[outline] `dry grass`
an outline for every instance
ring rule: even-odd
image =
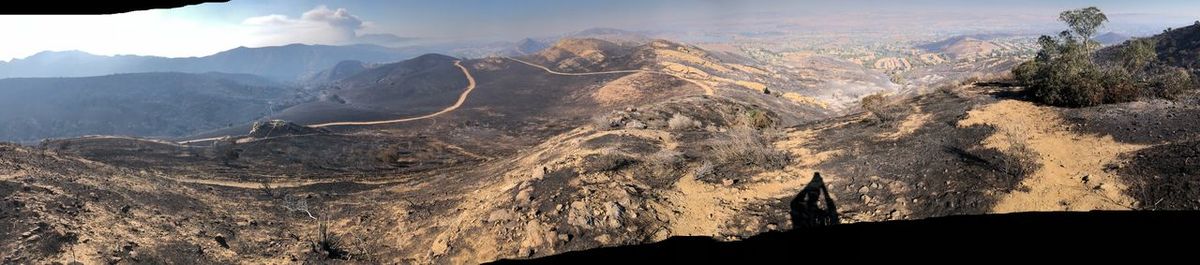
[[[721,164],[734,165],[754,165],[769,168],[780,168],[786,165],[788,161],[788,154],[775,149],[766,142],[760,132],[751,128],[743,127],[736,127],[731,129],[726,137],[717,141],[710,145],[713,155]]]
[[[1028,145],[1025,139],[1019,136],[1019,132],[1007,128],[1001,129],[1001,133],[1004,134],[1008,145],[1007,155],[1002,158],[998,166],[1009,175],[1016,177],[1025,177],[1033,174],[1036,170],[1042,166],[1039,160],[1038,154]]]
[[[687,116],[677,113],[675,113],[668,121],[668,129],[676,131],[684,131],[702,127],[702,123],[694,120]]]
[[[607,150],[597,154],[592,154],[585,156],[581,162],[580,167],[584,172],[593,173],[601,172],[616,171],[638,162],[634,159],[626,155],[612,151]]]
[[[653,154],[649,155],[644,159],[647,166],[657,174],[663,175],[671,173],[676,171],[682,167],[684,163],[683,153],[677,151],[667,150],[661,150]]]

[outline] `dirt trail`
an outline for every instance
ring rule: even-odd
[[[407,180],[396,179],[386,180],[372,180],[368,181],[358,180],[332,179],[323,179],[321,180],[280,181],[273,181],[268,183],[275,188],[292,188],[323,184],[346,183],[351,183],[367,185],[383,185],[403,182]],[[164,176],[163,178],[178,182],[228,187],[234,188],[253,189],[258,189],[262,187],[262,182],[252,181],[219,180],[211,179],[184,178],[166,177]]]
[[[476,81],[467,68],[462,65],[460,61],[455,61],[454,65],[461,69],[468,81],[468,85],[464,91],[459,97],[457,101],[452,105],[437,112],[420,116],[407,118],[386,120],[374,121],[346,122],[335,122],[307,125],[307,126],[316,128],[336,126],[363,126],[389,124],[406,122],[426,119],[438,116],[455,110],[462,106],[469,96],[472,91],[476,88]],[[231,136],[220,136],[216,137],[197,139],[177,142],[180,144],[188,144],[192,143],[214,141],[224,139]]]
[[[541,69],[549,73],[557,75],[574,76],[602,75],[607,74],[632,73],[646,73],[666,75],[678,78],[701,87],[701,88],[705,90],[705,94],[710,96],[715,95],[715,90],[710,86],[699,81],[684,77],[680,75],[671,73],[658,71],[636,69],[638,70],[619,70],[595,72],[575,73],[558,72],[547,67],[511,57],[502,57],[511,60],[537,68]]]
[[[992,211],[1000,213],[1023,211],[1053,211],[1070,210],[1079,211],[1109,209],[1128,209],[1133,202],[1121,192],[1126,188],[1115,175],[1104,170],[1107,165],[1117,162],[1119,155],[1141,149],[1147,146],[1117,142],[1109,135],[1084,135],[1068,131],[1058,114],[1048,107],[1040,107],[1028,102],[1012,100],[1004,100],[993,104],[983,106],[969,112],[967,118],[959,122],[960,127],[984,124],[996,127],[998,131],[983,141],[983,145],[1006,152],[1013,152],[1011,147],[1014,143],[1026,145],[1035,155],[1043,166],[1021,182],[1029,191],[1016,191],[1003,195]]]

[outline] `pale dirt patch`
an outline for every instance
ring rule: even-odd
[[[815,106],[824,109],[829,109],[829,104],[822,100],[792,92],[787,92],[783,94],[784,98],[789,100],[798,104],[802,104]]]
[[[1012,100],[1005,100],[981,107],[969,112],[967,118],[959,122],[959,127],[984,124],[996,127],[998,131],[981,143],[986,146],[1007,152],[1012,141],[1024,142],[1036,155],[1043,166],[1020,183],[1029,188],[1028,192],[1016,191],[1002,196],[992,211],[1000,213],[1024,211],[1054,211],[1069,210],[1078,211],[1112,209],[1128,209],[1134,201],[1123,194],[1125,187],[1115,175],[1104,171],[1106,165],[1117,162],[1119,155],[1141,149],[1147,146],[1116,142],[1110,135],[1090,135],[1078,134],[1068,131],[1058,114],[1048,107],[1040,107],[1028,102]],[[1089,176],[1086,183],[1081,179],[1085,176]],[[1020,137],[1020,139],[1008,139],[1008,137]]]
[[[705,59],[693,54],[672,50],[660,49],[656,49],[655,53],[658,57],[670,60],[677,60],[699,65],[706,68],[723,73],[730,72],[733,70],[725,66]]]
[[[24,171],[14,171],[16,172],[6,173],[0,173],[0,181],[14,179],[18,177],[26,175]]]
[[[751,81],[737,80],[730,80],[735,84],[744,87],[751,90],[759,91],[763,91],[766,87],[766,85],[761,83]]]
[[[774,75],[756,67],[746,65],[738,64],[726,64],[730,67],[734,69],[753,74],[763,76],[774,76]]]
[[[931,119],[933,115],[922,111],[920,107],[915,107],[913,113],[909,115],[897,126],[896,131],[881,134],[876,137],[887,140],[897,140],[900,138],[910,135],[920,128],[924,127]]]

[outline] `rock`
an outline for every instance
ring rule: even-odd
[[[613,202],[609,202],[605,204],[606,212],[606,216],[608,221],[607,225],[611,228],[616,228],[621,226],[621,221],[623,217],[624,213],[624,207],[617,203]]]
[[[866,186],[863,186],[857,190],[861,194],[865,194],[869,192],[870,190],[870,188]]]
[[[610,236],[606,234],[601,234],[593,239],[602,245],[608,245],[611,241],[611,240]]]
[[[779,226],[773,223],[770,223],[766,226],[769,231],[772,231],[777,230],[778,227]]]
[[[626,128],[639,129],[643,129],[648,128],[646,124],[636,120],[626,123],[625,126]]]
[[[218,235],[219,236],[215,236],[214,239],[221,247],[228,249],[230,248],[226,239],[224,236]]]
[[[736,182],[736,180],[735,179],[731,179],[725,178],[727,179],[722,179],[722,184],[726,186],[731,186],[735,184]]]
[[[870,196],[863,194],[860,198],[863,200],[864,204],[870,204],[872,202],[872,198]]]
[[[571,202],[568,212],[568,224],[579,227],[583,229],[590,229],[593,223],[593,219],[587,208],[585,203],[581,201]]]

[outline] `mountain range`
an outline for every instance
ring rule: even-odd
[[[290,45],[253,48],[241,47],[202,57],[169,58],[165,57],[126,55],[109,56],[97,55],[79,51],[51,51],[43,52],[21,59],[16,59],[6,62],[0,62],[0,78],[19,77],[78,77],[125,73],[154,72],[180,72],[193,73],[216,72],[253,74],[281,81],[292,81],[316,74],[320,71],[327,69],[344,60],[355,60],[370,63],[382,63],[398,61],[424,53],[427,49],[418,47],[394,48],[366,44],[341,46],[292,44]]]

